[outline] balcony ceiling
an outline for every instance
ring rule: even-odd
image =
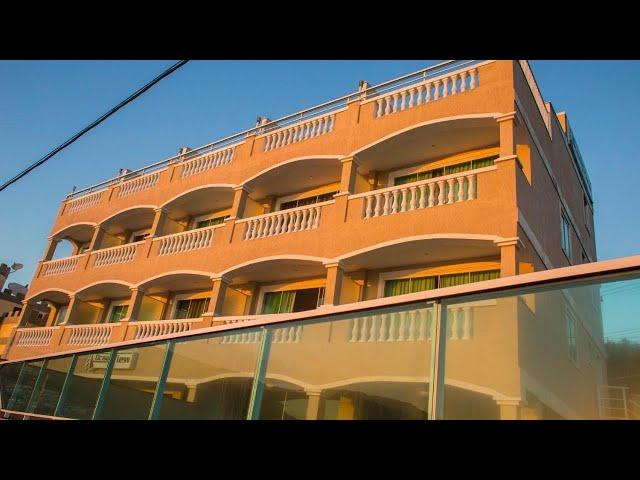
[[[249,282],[276,282],[316,277],[325,277],[326,271],[322,263],[305,260],[291,259],[279,259],[266,261],[241,267],[225,275],[229,277],[233,284],[243,284]]]
[[[344,267],[347,272],[363,269],[399,269],[416,265],[426,265],[434,263],[447,262],[478,258],[499,256],[499,249],[492,241],[484,240],[444,239],[422,239],[404,243],[382,247],[343,260]]]
[[[257,200],[269,195],[279,196],[306,190],[341,181],[341,164],[338,158],[318,158],[316,159],[307,159],[285,164],[270,170],[244,184],[251,190],[251,197]]]
[[[122,234],[125,230],[134,231],[149,228],[152,226],[155,214],[152,208],[138,208],[126,211],[119,214],[103,223],[103,227],[107,233],[114,235]]]
[[[212,281],[208,275],[202,275],[182,273],[178,274],[171,274],[158,278],[152,280],[139,286],[145,290],[145,294],[151,295],[169,292],[193,291],[204,290],[211,290],[213,285]]]
[[[473,118],[440,123],[423,126],[396,135],[357,154],[361,164],[360,173],[366,173],[370,170],[388,170],[426,161],[433,160],[474,149],[499,145],[499,128],[497,122],[492,118]]]
[[[79,225],[73,225],[58,233],[55,237],[58,240],[69,239],[81,244],[91,241],[94,233],[94,226],[86,224],[81,224]]]
[[[126,285],[115,283],[102,283],[100,284],[94,285],[76,293],[76,297],[83,302],[96,301],[104,299],[118,299],[129,298],[131,295],[131,290]]]
[[[178,219],[188,216],[196,216],[229,208],[232,206],[234,194],[233,189],[229,187],[207,187],[189,192],[173,200],[163,207],[169,212],[169,217]]]

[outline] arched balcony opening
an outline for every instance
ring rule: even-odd
[[[154,206],[144,206],[128,209],[118,213],[103,221],[100,225],[100,230],[95,239],[93,250],[100,250],[143,241],[150,235],[155,216]]]
[[[199,320],[209,309],[211,301],[213,283],[209,274],[202,272],[175,272],[153,278],[139,284],[137,289],[141,296],[140,305],[131,315],[131,320],[139,322],[157,322],[179,320]]]
[[[223,277],[228,284],[223,300],[222,308],[218,308],[219,314],[232,316],[243,315],[287,313],[314,309],[324,304],[327,271],[321,258],[305,257],[295,257],[291,258],[278,258],[260,259],[223,272]]]
[[[88,250],[95,230],[95,225],[88,223],[73,224],[60,231],[55,233],[50,239],[49,247],[44,257],[44,261],[56,260],[80,254]]]
[[[26,307],[23,312],[20,324],[20,328],[31,328],[58,325],[64,321],[67,310],[70,300],[70,293],[65,291],[53,289],[41,292],[29,298],[26,303]],[[43,314],[48,310],[48,314]]]
[[[479,171],[492,166],[500,151],[500,138],[499,125],[493,116],[470,115],[428,122],[402,130],[366,146],[353,153],[358,163],[358,179],[355,183],[351,193],[360,193],[443,178],[446,180],[462,174],[467,175],[471,172]],[[444,196],[448,196],[449,185],[444,183]],[[467,192],[466,179],[463,188]]]
[[[342,167],[338,156],[313,157],[290,160],[270,168],[246,181],[242,186],[245,197],[241,204],[239,215],[245,220],[246,226],[244,238],[248,240],[315,228],[319,226],[323,206],[334,201],[334,195],[340,191],[340,184]]]
[[[164,221],[158,226],[155,236],[159,237],[197,229],[207,228],[222,224],[230,216],[234,197],[233,187],[229,185],[207,185],[183,193],[161,206]]]
[[[500,276],[501,266],[501,249],[497,244],[499,237],[476,235],[427,235],[402,239],[398,241],[388,242],[342,256],[339,260],[344,273],[340,295],[340,304],[398,295],[492,279]]]
[[[105,282],[89,286],[75,293],[67,323],[69,325],[78,325],[97,324],[118,323],[127,317],[131,299],[131,290],[128,284],[113,282]]]

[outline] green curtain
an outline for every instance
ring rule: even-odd
[[[445,175],[448,175],[463,172],[471,169],[471,163],[469,162],[464,162],[466,163],[462,163],[445,167]]]
[[[488,270],[490,271],[470,272],[470,282],[476,282],[495,279],[500,277],[500,270]]]
[[[412,293],[424,291],[429,290],[436,288],[436,283],[437,277],[420,277],[411,279],[411,291]]]
[[[397,279],[393,280],[389,280],[385,281],[384,296],[387,297],[409,293],[411,293],[410,288],[411,283],[410,279]]]
[[[494,165],[494,160],[499,156],[494,156],[490,157],[480,159],[474,160],[473,161],[473,169],[483,168],[489,166]]]
[[[469,273],[467,272],[465,273],[443,275],[440,276],[440,288],[460,285],[464,284],[469,283]]]
[[[265,294],[263,302],[262,314],[288,313],[292,312],[295,298],[295,291],[283,291],[281,292],[269,292]]]

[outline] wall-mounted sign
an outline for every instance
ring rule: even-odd
[[[133,352],[122,352],[117,354],[113,369],[134,369],[137,358],[137,353]],[[86,369],[106,369],[111,355],[109,352],[92,354],[87,361]]]

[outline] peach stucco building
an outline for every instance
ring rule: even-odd
[[[275,121],[263,118],[250,130],[196,149],[183,148],[175,157],[73,193],[63,200],[30,287],[23,314],[36,302],[47,301],[52,310],[45,328],[18,328],[8,353],[9,360],[182,332],[250,319],[257,315],[311,310],[596,261],[592,195],[589,180],[565,113],[558,113],[543,97],[527,61],[479,60],[447,62],[374,87],[362,82],[356,93]],[[459,308],[459,323],[450,334],[462,340],[488,336],[465,353],[465,358],[518,357],[521,368],[536,356],[527,372],[538,378],[547,376],[534,348],[516,347],[524,317],[546,306],[526,297]],[[578,402],[585,413],[572,408],[571,396],[585,393],[562,393],[561,375],[536,392],[538,382],[528,382],[537,406],[516,413],[524,379],[521,370],[506,370],[493,384],[495,404],[477,408],[501,408],[502,417],[542,416],[544,408],[563,416],[589,416],[597,402]],[[477,373],[456,363],[456,347],[448,351],[451,373],[460,368],[456,385],[461,388],[478,383]],[[592,343],[602,346],[602,332],[597,311],[576,315],[592,334]],[[344,327],[346,336],[364,343],[374,338],[365,321]],[[383,343],[369,346],[393,364],[411,353]],[[513,324],[490,327],[501,308],[517,313]],[[73,244],[72,256],[57,258],[56,250],[62,241]],[[303,342],[326,334],[319,325],[306,331]],[[596,386],[601,366],[594,366],[585,388]],[[475,310],[475,320],[487,328],[472,331],[468,311]],[[350,416],[348,401],[336,399],[341,416]],[[335,345],[334,358],[349,358],[348,343],[343,352]],[[328,383],[330,375],[318,373],[317,384]],[[255,342],[228,347],[257,349]],[[296,330],[286,338],[297,339]]]

